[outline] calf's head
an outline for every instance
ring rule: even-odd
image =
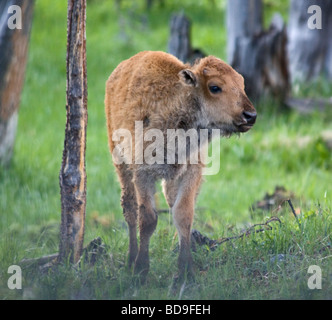
[[[238,132],[247,132],[254,124],[257,116],[255,108],[246,95],[244,88],[244,78],[230,66],[221,60],[212,56],[210,56],[201,60],[189,69],[184,69],[179,73],[180,79],[199,103],[202,113],[206,119],[210,128],[218,128],[226,135]]]

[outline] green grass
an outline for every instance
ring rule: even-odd
[[[176,272],[176,246],[175,229],[169,216],[165,214],[160,215],[157,229],[151,240],[151,268],[146,285],[133,294],[131,274],[124,268],[128,243],[127,232],[120,205],[120,190],[108,150],[103,103],[105,80],[119,62],[142,50],[167,50],[168,25],[171,14],[183,9],[193,21],[192,37],[194,46],[225,59],[226,38],[224,24],[224,2],[213,8],[210,1],[167,1],[164,8],[155,5],[147,15],[142,2],[123,1],[122,10],[114,8],[112,1],[88,1],[87,20],[88,107],[89,117],[87,140],[87,199],[85,243],[100,235],[108,251],[93,267],[85,264],[79,269],[64,264],[55,272],[41,275],[36,267],[23,269],[23,290],[8,290],[8,266],[19,263],[21,259],[38,257],[58,251],[61,206],[58,177],[61,164],[66,116],[65,112],[66,2],[37,0],[24,90],[22,98],[14,156],[10,169],[0,169],[0,299],[177,299],[178,295],[169,295],[169,287]],[[332,155],[321,137],[323,131],[332,130],[331,113],[304,115],[282,110],[270,100],[257,105],[259,116],[255,128],[240,138],[236,137],[221,140],[220,174],[207,176],[198,199],[194,227],[212,239],[237,235],[251,224],[263,222],[272,215],[278,215],[283,223],[271,223],[273,229],[224,243],[213,252],[202,246],[195,253],[196,283],[182,293],[181,299],[332,299],[331,228],[331,201]],[[301,210],[299,226],[286,203],[279,212],[252,212],[251,205],[273,191],[278,184],[295,193],[294,205]],[[332,90],[322,80],[313,85],[296,88],[298,96],[331,96]],[[307,285],[309,265],[321,266],[323,277],[321,290],[310,290]],[[286,5],[282,2],[267,7],[267,18],[277,9],[282,9],[283,16],[287,16]],[[159,187],[157,198],[158,208],[167,208]]]

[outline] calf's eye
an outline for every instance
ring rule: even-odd
[[[209,86],[209,88],[210,92],[214,94],[221,93],[222,91],[222,90],[219,86],[211,85],[213,86]]]

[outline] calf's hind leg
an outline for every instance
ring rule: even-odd
[[[127,164],[116,165],[116,170],[120,181],[121,187],[121,205],[123,209],[123,214],[128,225],[129,233],[129,241],[128,262],[128,266],[130,269],[136,258],[138,250],[137,239],[137,208],[136,193],[133,181],[133,173],[129,168]]]
[[[156,227],[158,218],[154,203],[155,183],[155,179],[148,174],[143,171],[140,171],[135,173],[134,181],[136,190],[138,209],[140,240],[139,249],[135,264],[134,270],[135,274],[140,276],[141,280],[144,281],[149,269],[149,245],[150,239]]]

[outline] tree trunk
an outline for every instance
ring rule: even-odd
[[[12,155],[14,146],[18,116],[18,112],[21,92],[23,87],[25,70],[27,58],[29,40],[33,14],[34,1],[14,0],[1,0],[0,5],[0,164],[5,165],[9,165]],[[22,9],[20,10],[12,10],[14,5]],[[15,20],[12,18],[16,16]]]
[[[228,38],[227,45],[227,51],[228,63],[232,65],[235,63],[236,54],[237,46],[239,45],[236,43],[242,39],[248,38],[252,38],[253,36],[261,34],[262,30],[263,6],[261,0],[248,0],[244,1],[234,0],[230,0],[227,4],[227,34]]]
[[[73,263],[77,263],[81,256],[83,248],[85,218],[86,200],[86,182],[85,159],[86,139],[87,117],[87,84],[86,61],[86,31],[85,27],[86,17],[86,0],[68,0],[67,52],[67,102],[66,106],[67,114],[67,118],[62,165],[60,173],[61,205],[61,236],[59,250],[59,261],[68,260]]]
[[[246,91],[252,100],[257,100],[264,96],[269,95],[281,100],[284,100],[289,91],[289,79],[286,49],[287,39],[285,26],[280,15],[275,15],[268,31],[263,31],[263,5],[261,0],[228,0],[227,5],[227,23],[228,43],[227,47],[228,61],[237,71],[243,75],[245,79]]]
[[[193,63],[195,60],[206,56],[200,49],[193,49],[191,45],[191,23],[189,19],[182,13],[172,15],[170,23],[170,36],[168,44],[168,52],[176,57],[185,63]]]
[[[328,78],[332,80],[332,1],[322,0],[291,0],[289,16],[288,36],[289,40],[288,49],[289,62],[291,78],[292,82],[297,81],[309,81],[314,79],[321,74],[325,74]],[[311,5],[318,6],[322,11],[307,11]]]
[[[191,49],[190,28],[190,22],[188,18],[183,14],[175,14],[171,17],[170,26],[170,39],[168,45],[168,52],[184,62],[187,62],[189,58]]]

